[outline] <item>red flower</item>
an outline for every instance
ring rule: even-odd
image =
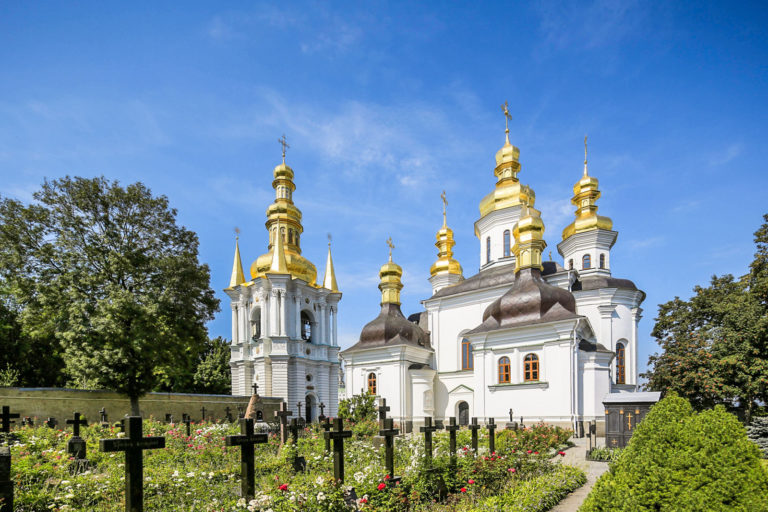
[[[516,469],[514,468],[510,468],[509,467],[508,472],[515,473],[516,471]]]
[[[525,453],[530,454],[532,453],[532,450],[526,450],[528,451]]]
[[[387,475],[383,478],[386,480],[390,479],[390,475]]]
[[[360,503],[363,504],[367,503],[369,501],[364,497],[360,499]]]
[[[282,484],[279,486],[279,490],[283,491],[287,491],[288,489],[288,484]]]
[[[564,451],[559,451],[558,453],[560,456],[564,456],[566,455]]]
[[[468,485],[469,483],[470,485],[475,483],[476,482],[472,479],[469,479],[468,481]]]
[[[540,453],[538,451],[534,451],[533,454],[537,455]]]
[[[386,484],[382,482],[383,483],[378,484],[377,488],[379,491],[383,490],[386,486]]]
[[[460,490],[460,492],[465,493],[467,492],[467,489],[464,487],[463,486]]]

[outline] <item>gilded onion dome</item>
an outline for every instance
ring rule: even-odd
[[[269,233],[269,241],[268,252],[260,256],[253,263],[250,269],[251,277],[255,279],[269,273],[273,262],[278,230],[282,241],[283,249],[288,273],[294,277],[302,280],[312,285],[316,285],[317,271],[315,265],[301,255],[300,237],[303,231],[301,221],[302,215],[300,210],[293,203],[292,194],[296,187],[293,181],[294,172],[284,161],[285,154],[283,152],[283,162],[274,168],[273,174],[274,178],[272,185],[275,190],[275,201],[269,205],[266,212],[267,216],[266,227]]]
[[[438,249],[438,259],[431,267],[430,272],[431,276],[442,274],[449,274],[462,275],[462,268],[458,261],[453,258],[453,246],[456,244],[453,236],[453,230],[447,226],[446,211],[447,202],[444,190],[441,196],[443,200],[443,225],[438,231],[436,235],[437,240],[435,245]]]
[[[563,230],[562,236],[563,240],[567,239],[574,234],[599,229],[612,230],[612,220],[608,217],[598,215],[596,201],[602,195],[598,189],[598,180],[588,175],[587,160],[587,138],[585,135],[585,155],[583,175],[581,179],[574,185],[573,189],[574,195],[571,200],[572,204],[578,208],[575,213],[576,219]]]
[[[495,154],[496,166],[493,172],[497,179],[495,189],[481,200],[479,208],[482,217],[493,211],[522,204],[535,205],[535,192],[528,186],[520,183],[518,177],[521,167],[519,160],[520,149],[510,143],[508,123],[511,117],[506,104],[502,106],[507,122],[505,133],[505,142],[501,149]]]
[[[515,242],[512,248],[516,261],[515,272],[525,268],[535,268],[542,271],[542,253],[547,243],[543,240],[544,226],[540,216],[540,212],[534,208],[524,205],[521,211],[521,216],[519,220],[513,228],[513,234]]]

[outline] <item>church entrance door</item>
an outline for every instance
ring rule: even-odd
[[[463,401],[458,403],[458,407],[459,425],[469,425],[469,407],[467,402]]]
[[[315,401],[312,395],[306,395],[306,422],[310,424],[313,420],[313,417],[315,405]]]

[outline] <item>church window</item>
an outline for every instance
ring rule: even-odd
[[[499,384],[510,383],[510,359],[505,356],[499,359],[498,364],[498,372]]]
[[[288,231],[288,243],[291,244],[293,243],[293,238],[294,230],[290,229]]]
[[[486,237],[486,263],[490,263],[491,259],[491,241],[490,237]]]
[[[466,401],[462,401],[458,403],[458,409],[459,425],[469,425],[469,406]]]
[[[625,353],[625,347],[623,343],[618,343],[616,347],[616,384],[626,384]]]
[[[261,338],[261,308],[255,308],[251,316],[251,324],[252,340],[257,340]]]
[[[606,268],[605,265],[605,254],[600,254],[599,259],[599,268],[603,269]]]
[[[526,382],[531,381],[539,381],[539,359],[537,355],[533,354],[527,354],[524,359],[524,379]]]
[[[301,322],[301,337],[304,341],[311,342],[311,338],[312,334],[311,318],[306,312],[302,311],[300,316]]]
[[[281,228],[280,232],[283,243],[286,243],[286,235],[285,228]]]
[[[569,264],[568,262],[569,268],[569,270],[573,270],[573,259],[569,259]]]
[[[369,373],[367,381],[368,385],[368,393],[372,395],[376,395],[377,393],[377,386],[376,377],[375,373],[371,372],[372,373]]]
[[[510,240],[510,232],[509,230],[505,230],[503,234],[504,252],[504,257],[509,257],[511,253]]]
[[[473,370],[473,357],[472,346],[468,339],[464,338],[461,343],[462,351],[462,370]]]
[[[589,254],[585,254],[582,259],[582,270],[586,270],[591,268],[591,258]]]

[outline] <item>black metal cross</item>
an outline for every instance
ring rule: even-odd
[[[456,417],[449,417],[449,425],[444,428],[449,432],[449,448],[451,459],[452,464],[455,464],[456,454],[456,433],[460,428],[460,426],[456,424]]]
[[[322,423],[326,418],[324,414],[325,405],[322,401],[319,405],[320,411],[320,415],[318,418],[318,420]]]
[[[102,408],[99,412],[100,416],[100,422],[103,423],[107,423],[108,421],[107,413],[105,408],[103,406]]]
[[[385,418],[381,421],[382,427],[379,431],[379,436],[383,436],[385,440],[385,465],[388,473],[393,480],[394,478],[394,436],[399,435],[399,430],[393,428],[393,418]]]
[[[11,453],[9,447],[0,447],[0,512],[13,512],[14,508],[14,499],[13,495],[14,487],[14,483],[11,476]]]
[[[49,417],[44,422],[47,427],[52,429],[56,427],[58,424],[58,422],[55,417]]]
[[[241,450],[241,496],[249,501],[255,496],[254,452],[254,448],[256,444],[268,443],[268,434],[254,434],[254,420],[250,419],[240,419],[240,428],[241,434],[226,436],[225,443],[228,446],[240,446]]]
[[[231,409],[228,405],[225,409],[225,412],[228,423],[233,421],[233,419],[231,415]]]
[[[186,429],[186,436],[189,437],[191,436],[191,429],[190,425],[191,423],[191,419],[189,415],[183,412],[182,421],[185,425]]]
[[[86,418],[81,418],[81,414],[78,412],[74,412],[74,419],[67,419],[65,424],[73,425],[73,437],[80,437],[80,426],[87,426],[88,424]]]
[[[143,450],[165,448],[165,437],[143,437],[142,426],[142,418],[138,416],[127,417],[127,437],[116,439],[101,439],[99,443],[101,452],[114,452],[121,451],[125,452],[125,485],[126,491],[125,508],[126,512],[142,512],[143,508]]]
[[[432,436],[434,432],[441,429],[432,423],[433,419],[432,417],[425,417],[424,422],[425,423],[423,427],[420,427],[420,432],[424,433],[425,443],[425,454],[427,461],[431,461],[433,453],[432,450]]]
[[[471,431],[471,438],[472,448],[476,456],[477,455],[478,445],[478,436],[477,432],[481,427],[477,422],[477,418],[472,416],[472,420],[468,427]]]
[[[204,406],[201,408],[202,421],[205,421],[206,417],[206,410]]]
[[[298,445],[298,438],[299,430],[301,430],[301,427],[299,423],[298,418],[292,418],[290,424],[289,428],[291,437],[294,445]]]
[[[0,414],[0,420],[1,426],[0,430],[4,433],[9,433],[11,424],[16,423],[11,419],[20,418],[20,414],[16,413],[10,413],[10,409],[9,406],[2,406],[2,414]]]
[[[391,409],[390,407],[386,405],[386,398],[382,398],[380,406],[379,405],[378,410],[380,426],[383,426],[382,420],[386,419],[387,412]]]
[[[330,419],[324,417],[324,420],[320,427],[324,430],[325,434],[330,431],[332,425]],[[325,437],[325,450],[328,454],[331,450],[331,440],[329,437]]]
[[[333,441],[334,463],[334,477],[337,482],[344,482],[344,439],[352,437],[352,431],[344,431],[343,419],[339,418],[335,418],[333,422],[334,427],[334,431],[328,432],[324,432],[324,437]]]
[[[489,432],[489,449],[491,454],[495,453],[495,431],[497,427],[494,418],[489,418],[488,421],[487,428]]]
[[[298,419],[301,419],[302,417],[301,410],[302,406],[302,402],[300,400],[297,404],[297,409],[298,413],[297,415]]]
[[[258,396],[258,389],[259,387],[257,383],[255,381],[252,386],[253,391],[253,395]]]
[[[292,416],[291,412],[287,410],[287,406],[286,402],[281,402],[280,410],[274,412],[274,416],[278,419],[280,424],[281,438],[281,444],[285,444],[287,440],[288,436],[287,423],[288,416]]]

